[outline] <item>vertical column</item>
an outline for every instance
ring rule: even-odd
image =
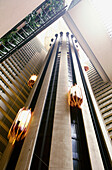
[[[89,156],[88,151],[86,139],[85,134],[83,122],[82,117],[82,111],[77,105],[75,106],[71,105],[70,107],[71,119],[71,133],[72,143],[73,161],[73,166],[74,170],[79,169],[83,169],[90,170],[91,168]],[[69,79],[70,83],[72,80],[72,85],[77,83],[80,84],[77,82],[77,78],[76,75],[77,71],[75,67],[74,66],[72,51],[71,45],[69,37],[69,33],[67,31],[66,36],[67,34],[68,44],[68,66],[69,78],[70,78],[72,74],[72,78],[73,79]]]
[[[66,170],[71,170],[73,169],[72,154],[71,136],[71,132],[70,113],[70,109],[68,105],[67,99],[68,87],[68,74],[67,61],[67,57],[66,42],[62,42],[62,46],[60,51],[61,53],[61,58],[60,63],[59,74],[58,83],[56,100],[55,111],[54,121],[53,128],[52,141],[51,148],[50,161],[49,166],[49,170]]]
[[[81,87],[83,95],[83,102],[81,107],[82,109],[82,113],[84,124],[86,136],[88,148],[91,164],[92,169],[94,170],[98,169],[102,169],[103,170],[104,168],[100,152],[97,141],[93,125],[92,120],[90,114],[90,112],[86,96],[82,81],[81,76],[79,70],[79,69],[76,58],[74,51],[73,46],[71,45],[73,60],[74,65],[75,69],[76,76],[77,82],[77,84]]]
[[[22,169],[30,169],[31,164],[35,148],[36,143],[37,141],[37,137],[39,132],[40,124],[42,117],[45,103],[48,91],[50,81],[53,67],[56,53],[58,44],[56,41],[56,43],[51,54],[50,59],[49,59],[49,55],[44,66],[43,73],[46,66],[48,60],[49,60],[47,68],[46,72],[44,73],[45,75],[44,79],[43,80],[42,86],[39,93],[38,99],[34,99],[37,100],[36,103],[34,110],[34,114],[33,115],[31,124],[27,135],[24,142],[19,158],[15,169],[17,170]],[[30,101],[26,103],[29,105],[29,102],[31,102],[31,100],[28,100]],[[43,74],[42,72],[40,79],[42,79],[41,78]],[[40,81],[36,83],[38,83],[41,81],[39,80]],[[33,97],[31,96],[30,96],[31,98]]]

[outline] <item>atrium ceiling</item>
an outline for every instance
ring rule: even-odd
[[[82,47],[90,59],[93,60],[92,55],[97,60],[95,61],[91,61],[97,66],[96,61],[99,61],[98,62],[101,67],[106,72],[108,79],[112,81],[112,40],[107,31],[104,24],[98,15],[97,11],[96,10],[92,5],[91,1],[94,1],[92,0],[82,0],[78,3],[63,16],[64,21],[62,21],[63,19],[59,19],[53,24],[37,36],[37,37],[41,37],[41,39],[43,39],[44,44],[47,50],[49,47],[50,41],[53,36],[57,33],[61,31],[68,30],[68,32],[70,28],[71,31],[76,37]],[[19,22],[31,12],[44,1],[42,0],[18,0],[9,0],[11,1],[4,0],[0,0],[0,23],[2,23],[0,26],[0,37],[1,37]],[[78,33],[76,30],[77,27]],[[67,27],[68,24],[69,29]],[[66,24],[64,23],[65,20]]]
[[[0,0],[0,23],[3,23],[1,24],[0,25],[0,37],[1,37],[5,34],[17,24],[23,19],[37,7],[42,3],[45,1],[43,0]]]

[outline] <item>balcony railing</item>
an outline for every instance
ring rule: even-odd
[[[27,16],[13,28],[1,38],[0,39],[0,62],[2,62],[17,50],[33,38],[43,30],[51,24],[57,19],[65,13],[66,9],[65,3],[64,0],[49,0],[45,1],[31,13]]]

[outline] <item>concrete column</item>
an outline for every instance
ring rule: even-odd
[[[17,164],[15,169],[18,170],[22,169],[26,170],[30,169],[31,162],[32,160],[33,154],[35,147],[37,137],[39,130],[39,128],[41,120],[44,107],[46,98],[51,76],[54,63],[57,47],[57,42],[56,44],[53,51],[49,65],[41,88],[38,98],[34,111],[34,115],[33,113],[31,124],[27,135],[22,148]]]
[[[9,143],[8,144],[4,152],[1,160],[0,161],[0,170],[5,170],[9,160],[14,147]],[[44,62],[42,69],[40,71],[39,76],[35,84],[34,85],[34,86],[31,91],[29,96],[25,104],[25,107],[29,107],[32,100],[35,92],[38,84],[41,76],[44,68],[49,56],[50,52],[50,49],[49,51]],[[24,160],[24,157],[23,158]]]
[[[89,81],[88,77],[85,71],[84,72],[84,68],[82,67],[85,78],[89,91],[89,92],[91,96],[92,101],[95,109],[97,118],[100,126],[102,130],[102,134],[104,138],[107,149],[109,156],[111,164],[112,166],[112,144],[107,132],[105,126],[102,115],[101,114],[97,103],[95,97],[93,93],[92,88]]]
[[[68,76],[67,57],[66,42],[62,42],[61,54],[59,72],[58,83],[57,90],[56,101],[54,119],[53,129],[52,140],[50,157],[49,170],[71,170],[73,169],[72,154],[71,134],[71,130],[70,113],[70,108],[67,101],[68,85]]]
[[[88,149],[90,158],[90,162],[91,164],[92,170],[96,170],[99,169],[103,170],[104,168],[100,152],[97,141],[93,125],[89,109],[85,93],[80,74],[74,51],[73,46],[71,46],[72,55],[73,59],[74,66],[76,77],[77,83],[81,88],[83,96],[83,102],[81,106],[82,112],[83,121],[85,130],[86,137]]]

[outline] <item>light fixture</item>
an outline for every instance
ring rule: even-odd
[[[86,71],[90,70],[89,69],[88,65],[84,65],[84,70]]]
[[[71,87],[68,93],[68,101],[69,105],[73,107],[78,107],[79,109],[81,105],[83,100],[81,88],[76,84],[75,85]]]
[[[31,76],[28,82],[28,86],[31,88],[32,88],[37,79],[38,76],[36,75],[31,75]]]
[[[9,142],[13,144],[12,145],[16,142],[14,141],[18,141],[23,139],[26,135],[29,125],[29,123],[31,119],[31,111],[30,109],[26,109],[24,106],[23,108],[21,108],[18,112],[16,117],[9,131],[8,136]]]

